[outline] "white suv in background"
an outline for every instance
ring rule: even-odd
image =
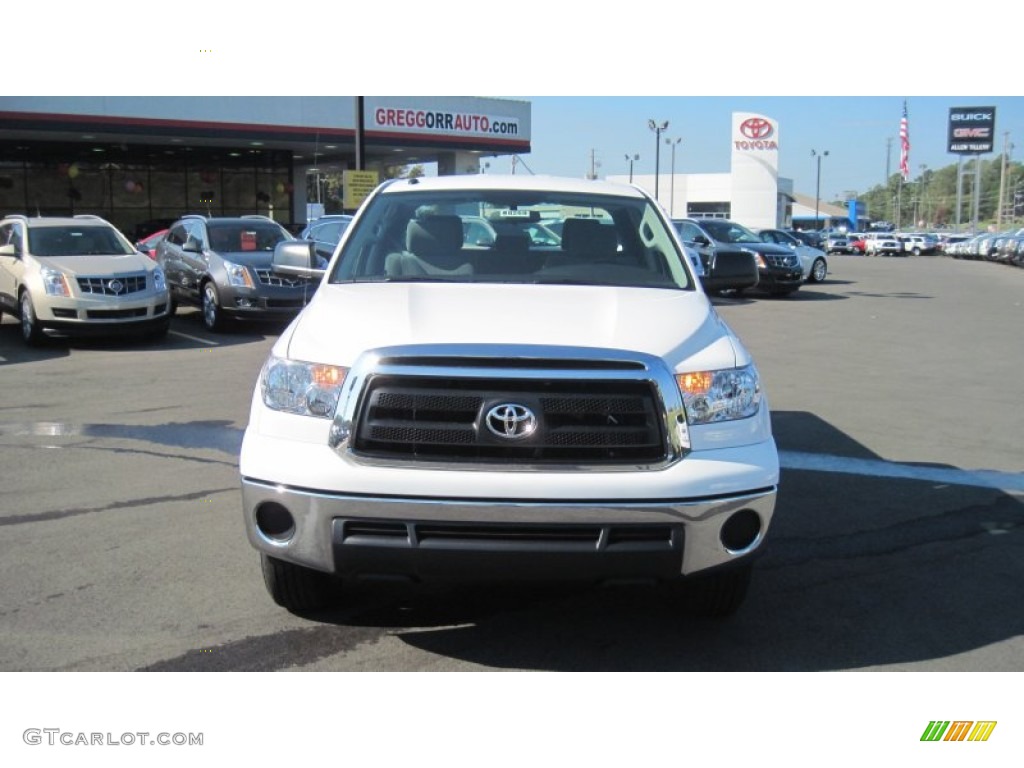
[[[48,330],[71,334],[93,333],[140,332],[156,337],[166,334],[170,324],[169,296],[163,270],[131,244],[112,224],[97,216],[83,215],[72,217],[31,217],[12,215],[0,220],[0,310],[19,318],[23,340],[30,345],[39,344]]]
[[[904,251],[908,252],[915,256],[934,253],[938,247],[938,242],[937,238],[931,235],[919,234],[908,234],[901,237]]]
[[[866,238],[865,243],[865,255],[870,256],[899,256],[906,255],[901,241],[894,235],[886,233],[869,233]]]

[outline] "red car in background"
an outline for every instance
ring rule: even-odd
[[[151,259],[156,260],[156,248],[166,235],[169,230],[163,229],[152,234],[144,238],[136,243],[136,249],[148,255]]]
[[[849,236],[848,245],[851,251],[864,256],[866,249],[866,242],[864,236],[859,234],[851,234]]]

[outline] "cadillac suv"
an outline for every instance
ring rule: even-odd
[[[316,288],[318,282],[309,278],[277,274],[270,265],[277,243],[295,240],[284,227],[267,217],[257,215],[236,217],[211,217],[188,215],[173,224],[164,240],[157,247],[157,261],[165,271],[172,298],[172,312],[180,302],[200,306],[204,325],[211,331],[221,330],[228,318],[279,319],[292,317],[306,305]],[[299,241],[312,250],[312,241]]]

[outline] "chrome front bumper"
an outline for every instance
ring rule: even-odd
[[[439,572],[469,578],[493,560],[501,563],[498,576],[546,573],[559,578],[577,573],[608,579],[688,575],[743,560],[757,553],[770,524],[776,500],[776,487],[717,497],[654,501],[520,501],[360,496],[286,487],[250,478],[241,479],[245,525],[251,545],[270,556],[326,572],[352,576],[398,575],[415,579]],[[723,527],[742,516],[747,528],[756,520],[756,530],[742,546],[729,548],[723,540]],[[268,532],[266,518],[290,520]],[[436,567],[446,561],[452,568]]]

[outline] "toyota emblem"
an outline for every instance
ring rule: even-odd
[[[750,118],[741,123],[739,128],[741,133],[747,138],[753,140],[764,139],[772,135],[773,129],[771,124],[767,119],[755,117],[756,118]]]
[[[485,419],[486,426],[491,433],[501,438],[512,440],[526,438],[535,432],[538,423],[535,415],[530,409],[522,405],[511,403],[502,403],[491,408],[487,413]]]
[[[112,293],[116,294],[120,294],[124,289],[124,284],[115,279],[108,282],[107,286]]]

